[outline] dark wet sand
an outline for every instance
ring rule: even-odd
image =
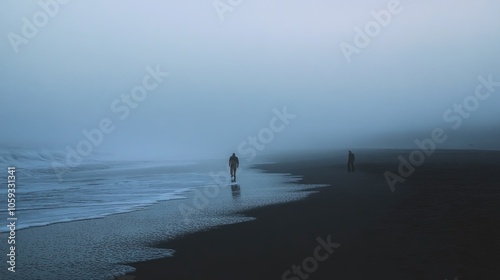
[[[304,200],[256,209],[243,213],[258,219],[250,222],[220,227],[208,231],[191,234],[158,246],[176,250],[175,257],[132,264],[138,270],[132,274],[138,279],[328,279],[456,279],[500,279],[500,152],[468,151],[437,151],[403,184],[397,184],[395,193],[391,192],[383,176],[384,171],[397,171],[397,156],[402,153],[406,158],[410,151],[355,151],[357,160],[357,173],[347,173],[343,157],[317,157],[283,158],[276,164],[257,166],[269,172],[283,172],[304,176],[303,183],[322,183],[331,184]],[[332,242],[341,244],[325,261],[319,262],[316,269],[310,268],[310,273],[302,270],[302,275],[290,274],[284,278],[282,274],[294,265],[302,265],[304,259],[312,257],[319,244],[317,238],[327,239],[329,235]]]

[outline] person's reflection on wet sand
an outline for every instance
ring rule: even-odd
[[[240,185],[238,184],[233,184],[232,186],[231,184],[231,189],[233,198],[239,198],[241,196]]]

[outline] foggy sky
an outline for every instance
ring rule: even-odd
[[[8,34],[23,36],[24,17],[29,21],[43,9],[36,1],[7,0],[0,3],[0,80],[0,145],[64,150],[68,146],[75,148],[86,137],[82,131],[98,129],[103,120],[111,120],[112,132],[106,133],[95,149],[125,155],[138,155],[172,158],[218,157],[253,149],[259,153],[292,149],[373,147],[378,148],[414,148],[414,139],[429,137],[433,129],[440,127],[449,132],[449,140],[440,147],[500,149],[499,122],[500,86],[479,104],[466,118],[453,111],[446,119],[442,116],[473,94],[480,83],[479,76],[500,82],[500,2],[495,0],[459,1],[399,1],[400,14],[392,14],[390,23],[348,62],[339,45],[344,42],[353,46],[357,27],[363,29],[374,18],[371,12],[387,9],[388,0],[340,1],[313,0],[243,1],[220,19],[211,1],[118,1],[76,0],[50,7],[54,13],[27,43],[19,44],[17,54]],[[148,85],[157,84],[133,109],[123,99],[150,74],[147,67],[169,73],[168,77],[151,78]],[[276,116],[285,109],[293,117],[284,121]],[[257,136],[258,146],[251,145],[249,137]],[[266,139],[267,144],[259,141],[259,133]],[[126,117],[124,106],[130,107]]]

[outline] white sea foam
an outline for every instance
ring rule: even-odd
[[[86,162],[65,176],[65,180],[59,182],[51,166],[52,161],[62,159],[63,154],[46,150],[10,149],[0,151],[0,166],[15,166],[17,171],[16,206],[18,221],[18,229],[70,221],[104,217],[109,215],[138,210],[161,201],[185,198],[182,194],[209,181],[210,177],[205,174],[190,173],[170,170],[172,167],[185,166],[186,162],[136,161],[127,161],[123,162],[104,160]],[[7,212],[6,207],[0,207],[0,217],[6,218]],[[0,193],[0,198],[3,202],[7,193]],[[0,232],[7,232],[7,228],[1,227]]]
[[[263,173],[243,167],[238,176],[238,188],[233,189],[231,184],[218,185],[218,195],[201,198],[197,197],[205,192],[207,187],[217,183],[209,174],[224,172],[226,165],[223,160],[202,164],[190,165],[185,163],[132,161],[94,161],[69,174],[61,184],[42,162],[51,157],[46,154],[42,156],[26,152],[21,156],[3,153],[2,166],[11,160],[19,160],[14,165],[19,168],[16,174],[18,185],[16,196],[18,224],[19,252],[25,252],[14,279],[110,279],[133,269],[123,264],[172,256],[172,250],[155,248],[154,244],[191,232],[205,230],[216,226],[250,221],[255,218],[242,216],[241,211],[256,207],[300,199],[311,193],[306,190],[317,186],[296,184],[300,177],[283,174],[273,174]],[[181,207],[189,207],[194,210],[190,215],[187,223]],[[6,211],[0,207],[0,218],[5,220]],[[4,231],[0,236],[1,241],[8,234]],[[4,201],[6,193],[0,193],[0,199]],[[58,270],[53,269],[55,262]],[[44,164],[50,165],[50,160]],[[0,260],[5,261],[5,255]]]

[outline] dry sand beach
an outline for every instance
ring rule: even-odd
[[[276,163],[256,166],[269,172],[290,173],[303,176],[302,183],[329,184],[302,200],[259,208],[244,212],[244,216],[255,217],[253,221],[219,227],[207,231],[188,234],[172,241],[156,244],[162,248],[175,249],[174,257],[132,264],[137,270],[129,275],[139,279],[340,279],[499,279],[500,241],[500,151],[470,151],[440,150],[427,159],[405,183],[396,185],[395,193],[391,191],[383,175],[385,171],[396,171],[398,166],[397,155],[407,156],[410,151],[367,151],[357,151],[356,173],[347,173],[344,158],[336,156],[290,156],[279,158]]]

